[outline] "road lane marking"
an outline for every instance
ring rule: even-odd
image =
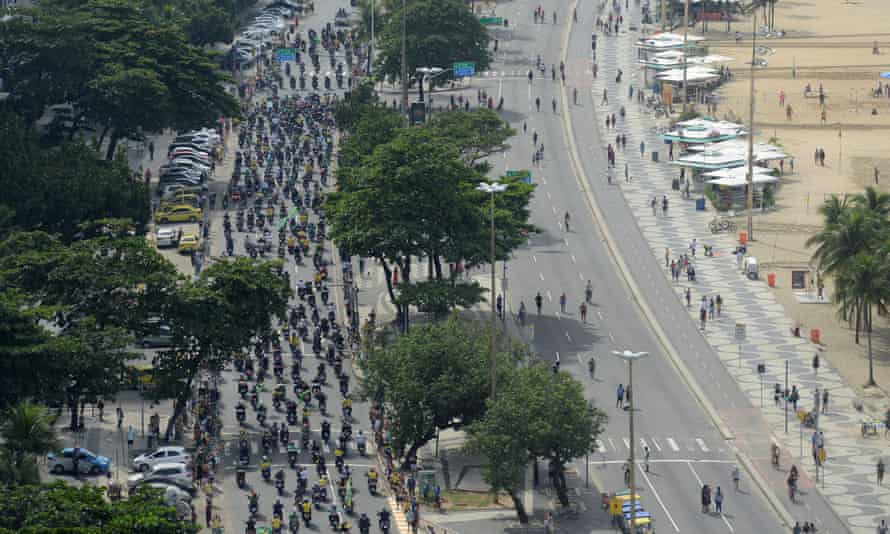
[[[539,277],[542,282],[544,279],[543,274],[539,272]]]
[[[535,255],[533,255],[532,258],[534,263],[537,263],[537,259]]]
[[[584,280],[584,278],[583,274],[579,272],[578,275],[579,273],[579,279]]]
[[[677,445],[676,441],[672,438],[667,438],[668,445],[669,445],[674,452],[679,452],[681,448]]]
[[[617,451],[617,448],[614,443],[612,439],[613,438],[608,438],[609,443],[612,448],[612,449]]]
[[[630,442],[628,438],[624,437],[622,439],[626,448],[629,450],[630,450]]]
[[[551,292],[548,290],[546,293],[548,300],[551,301],[553,300]],[[542,278],[543,280],[543,277]]]
[[[725,515],[721,512],[720,516],[723,521],[724,522],[731,533],[734,533],[734,529],[727,519]]]
[[[687,462],[687,465],[699,484],[699,487],[702,487],[704,485],[703,482],[697,473],[694,469],[691,464],[691,462]]]
[[[602,312],[598,311],[597,310],[597,314],[600,320],[603,320],[604,318]]]
[[[610,339],[614,344],[615,340],[615,339],[611,331],[610,331],[608,335]]]
[[[550,192],[546,192],[546,193],[548,200],[552,200],[552,198]],[[555,208],[553,208],[553,212],[555,213]]]
[[[704,452],[709,452],[709,449],[702,438],[696,438],[696,442],[702,450]]]
[[[572,339],[568,331],[567,332],[566,330],[565,335],[569,343],[572,343]]]
[[[567,240],[567,238],[564,238],[563,240],[567,248],[569,245],[569,244]]]
[[[653,437],[649,439],[651,439],[657,451],[662,451],[662,447],[660,445],[657,441],[655,437]]]
[[[639,470],[642,476],[651,490],[653,495],[663,510],[665,514],[673,526],[676,532],[680,532],[680,530],[667,508],[664,504],[659,495],[657,491],[643,468],[638,465]]]
[[[577,263],[575,255],[571,255],[571,259],[573,263]]]
[[[648,445],[644,438],[640,438],[640,441],[643,452],[644,451],[648,448]]]

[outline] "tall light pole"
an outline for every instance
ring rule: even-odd
[[[755,105],[754,99],[756,50],[757,16],[755,4],[752,14],[752,46],[749,87],[749,120],[748,143],[748,152],[747,159],[748,161],[746,206],[747,216],[747,239],[753,241],[753,160],[754,115]]]
[[[375,0],[370,0],[370,7],[371,11],[370,16],[370,29],[371,33],[369,50],[368,73],[370,75],[372,74],[373,64],[373,57],[376,43],[375,40]]]
[[[684,19],[684,29],[683,52],[683,109],[684,115],[687,111],[688,99],[687,69],[688,61],[688,26],[689,6],[690,0],[685,0]]]
[[[623,351],[612,351],[612,354],[621,359],[627,361],[629,374],[628,383],[628,387],[631,392],[631,396],[628,400],[629,410],[629,428],[630,450],[630,503],[632,532],[635,525],[636,515],[635,504],[636,506],[635,481],[635,447],[634,424],[634,404],[633,399],[635,395],[632,388],[633,380],[633,362],[649,356],[649,352],[635,352],[628,350]]]
[[[477,190],[490,194],[490,226],[491,234],[490,238],[491,284],[491,313],[490,366],[491,396],[492,400],[495,400],[496,388],[496,365],[495,334],[497,326],[496,289],[495,267],[496,263],[495,230],[495,204],[494,202],[495,194],[505,191],[508,187],[507,184],[496,182],[482,182],[477,185]]]
[[[407,52],[406,45],[407,23],[407,0],[402,0],[402,36],[401,59],[402,97],[402,111],[405,118],[406,124],[410,124],[408,104],[408,79]]]

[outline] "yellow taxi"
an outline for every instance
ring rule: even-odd
[[[162,224],[177,222],[196,222],[202,218],[202,209],[185,204],[164,204],[155,213],[155,221]]]
[[[197,235],[193,233],[184,233],[179,241],[178,248],[179,253],[188,253],[197,251],[200,247],[200,243],[199,239]]]

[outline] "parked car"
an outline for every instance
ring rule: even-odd
[[[47,457],[50,471],[56,474],[61,474],[70,472],[74,473],[74,461],[75,451],[77,451],[78,463],[78,471],[81,473],[88,473],[93,475],[104,474],[108,473],[110,466],[110,459],[104,456],[95,454],[88,450],[83,448],[65,448],[58,454],[49,454]]]
[[[142,484],[159,482],[174,485],[181,489],[194,493],[194,486],[192,480],[192,472],[190,467],[182,463],[159,463],[152,466],[149,471],[135,474],[128,477],[128,486],[130,490]]]
[[[185,192],[199,194],[203,194],[208,191],[208,187],[205,183],[199,186],[191,186],[184,184],[169,181],[158,187],[156,193],[161,199],[174,198],[174,194],[180,192]]]
[[[196,222],[201,219],[203,213],[201,209],[196,207],[184,204],[179,204],[175,205],[165,205],[159,208],[155,214],[155,220],[161,224],[165,224],[175,222]]]
[[[175,485],[159,482],[145,483],[145,485],[162,491],[164,502],[167,506],[176,506],[181,503],[190,503],[192,499],[192,494]],[[140,486],[136,486],[130,491],[133,493]]]
[[[142,454],[133,459],[132,466],[135,471],[147,472],[155,465],[163,463],[182,463],[187,465],[191,463],[192,458],[185,448],[181,446],[164,446],[153,451]]]
[[[210,166],[212,161],[212,157],[209,153],[187,147],[179,147],[170,152],[170,158],[173,159],[175,158],[190,157],[200,162],[205,165]]]
[[[155,237],[156,247],[161,248],[172,247],[177,246],[178,242],[177,236],[177,232],[169,228],[162,228],[156,231]]]
[[[177,155],[175,159],[170,162],[191,167],[209,175],[212,169],[210,165],[202,160],[191,155],[184,154],[182,155]]]
[[[162,199],[161,204],[162,207],[168,204],[187,204],[196,207],[200,207],[201,198],[198,194],[191,192],[183,192],[177,191],[170,195],[166,198]]]
[[[198,251],[200,247],[200,243],[199,239],[197,235],[192,233],[184,233],[179,241],[178,248],[179,253],[189,253],[193,252]]]
[[[159,324],[150,331],[138,339],[139,345],[147,349],[151,348],[170,347],[173,343],[173,338],[172,329],[167,325]]]

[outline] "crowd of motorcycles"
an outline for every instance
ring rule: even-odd
[[[234,170],[223,203],[223,224],[226,254],[234,257],[236,233],[244,234],[244,253],[253,258],[276,257],[303,267],[311,257],[313,278],[292,283],[286,266],[280,273],[296,291],[296,298],[290,305],[287,318],[273,331],[252,341],[252,351],[235,358],[239,401],[234,410],[240,429],[236,475],[238,488],[248,491],[247,534],[255,534],[260,513],[259,495],[245,480],[251,463],[248,409],[262,431],[260,471],[264,482],[274,485],[278,498],[272,507],[272,532],[298,532],[301,525],[310,529],[314,512],[328,511],[328,523],[335,532],[349,532],[355,512],[352,474],[345,461],[351,444],[361,457],[367,454],[367,438],[361,430],[354,434],[350,377],[344,366],[344,352],[358,333],[339,325],[331,291],[325,245],[326,227],[322,207],[335,142],[332,97],[316,94],[279,96],[282,78],[270,68],[266,73],[266,98],[246,111],[246,121],[240,126]],[[312,88],[318,90],[319,42],[329,53],[338,89],[343,87],[343,65],[336,62],[336,50],[346,48],[346,64],[351,65],[353,55],[343,30],[334,31],[329,23],[319,38],[314,30],[308,30],[308,40],[295,36],[298,49],[307,52],[313,63]],[[269,456],[279,445],[286,450],[295,481],[292,511],[285,517],[284,495],[287,476],[284,468],[273,471]],[[336,385],[340,395],[340,431],[333,439],[326,388]],[[284,422],[267,424],[270,414],[262,398],[271,392],[273,411],[286,417]],[[379,529],[385,534],[390,530],[390,512],[384,508],[377,515]],[[378,475],[372,467],[366,474],[368,491],[376,496]],[[360,534],[370,533],[371,519],[363,512],[356,521]],[[313,411],[323,417],[320,435],[313,436],[310,420]],[[290,63],[285,63],[284,73],[289,76],[291,89],[296,89],[298,79],[291,75]],[[333,468],[329,468],[323,448],[333,450]],[[311,364],[305,361],[304,347],[309,347],[316,361]],[[299,63],[301,89],[305,88],[305,64]],[[316,482],[311,483],[307,458],[316,469]],[[347,315],[354,304],[346,294]],[[305,369],[313,367],[315,372],[304,377]],[[330,78],[325,76],[324,86],[330,90]]]

